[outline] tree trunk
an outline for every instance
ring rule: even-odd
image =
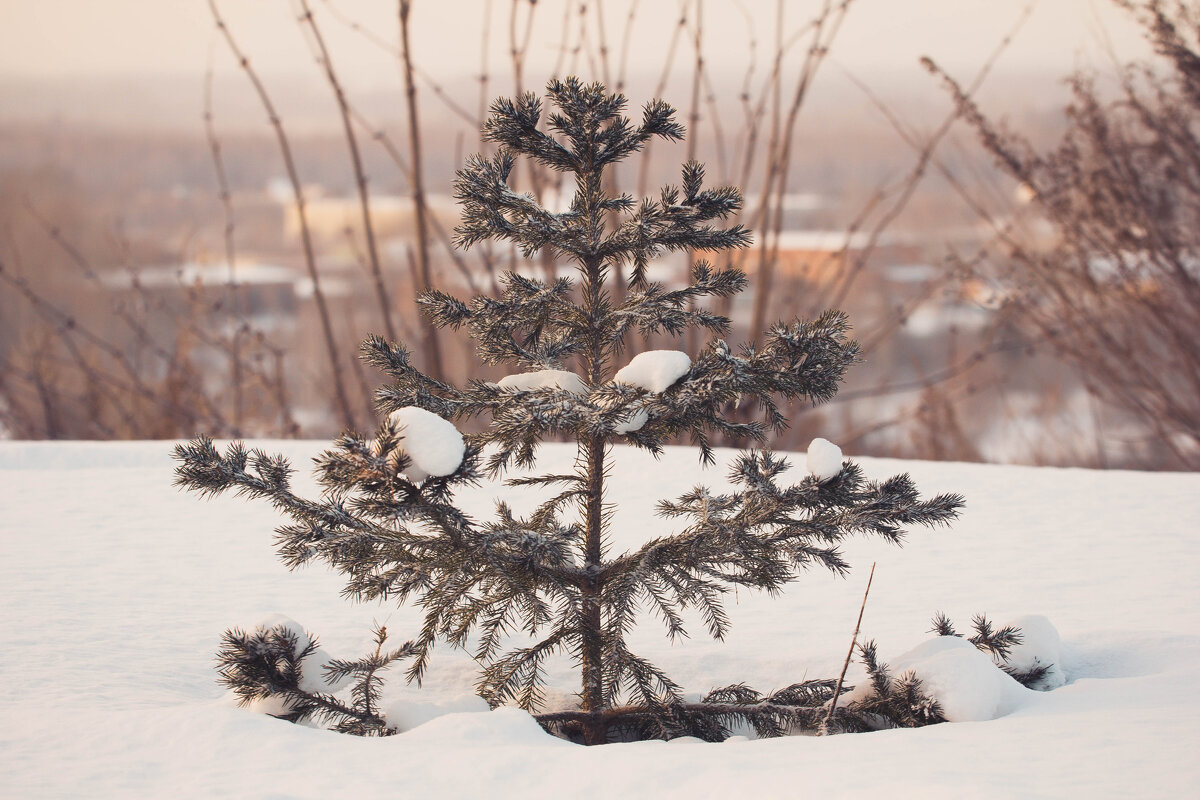
[[[602,550],[601,544],[604,463],[604,440],[602,436],[594,436],[581,445],[581,453],[587,464],[587,487],[585,525],[585,564],[590,576],[582,588],[582,608],[580,617],[582,674],[581,705],[584,712],[595,712],[603,710],[603,657],[601,583],[599,576]],[[585,743],[589,745],[606,743],[607,735],[607,724],[597,716],[583,723]]]

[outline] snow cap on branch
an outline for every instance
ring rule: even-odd
[[[1018,674],[1039,671],[1043,673],[1037,680],[1025,685],[1041,690],[1050,690],[1065,685],[1067,678],[1063,664],[1061,639],[1056,628],[1048,618],[1042,615],[1024,615],[1008,623],[1008,627],[1018,628],[1021,632],[1021,641],[1013,645],[1005,661],[1005,665]]]
[[[614,376],[613,381],[658,393],[668,388],[689,372],[693,363],[687,353],[670,350],[653,350],[638,354]],[[649,419],[648,413],[642,408],[630,414],[626,420],[615,425],[614,432],[623,434],[640,430]]]
[[[613,378],[614,382],[635,386],[653,392],[663,392],[690,371],[692,363],[688,353],[672,350],[653,350],[639,353],[623,368],[617,372]]]
[[[453,473],[461,464],[465,451],[465,443],[462,435],[453,424],[435,414],[415,406],[407,406],[390,413],[389,419],[401,433],[401,448],[411,461],[405,472],[411,482],[418,483],[431,476],[440,477]]]
[[[807,467],[809,472],[820,481],[830,480],[841,472],[843,464],[843,454],[840,448],[836,445],[823,438],[814,438],[807,449]]]
[[[952,636],[942,636],[927,641],[895,658],[891,666],[898,674],[912,670],[920,679],[924,689],[940,706],[947,721],[958,722],[991,720],[1011,713],[1029,702],[1032,692],[996,666],[990,658],[967,640]]]
[[[547,369],[537,371],[508,375],[498,381],[496,386],[521,391],[526,391],[540,389],[557,389],[574,394],[588,394],[588,388],[579,375],[571,371]]]

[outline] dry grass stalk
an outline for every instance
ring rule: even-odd
[[[418,293],[433,288],[427,232],[427,209],[423,177],[422,146],[416,88],[413,78],[413,65],[409,39],[409,18],[411,10],[411,0],[399,0],[400,37],[403,72],[410,138],[411,189],[417,224],[416,236]],[[436,380],[443,380],[445,376],[437,331],[427,318],[422,317],[422,341],[427,374]]]
[[[232,35],[214,0],[209,0],[209,7],[217,27],[243,70],[251,82],[260,101],[268,114],[294,195],[305,262],[313,288],[313,293],[321,323],[338,413],[342,424],[348,429],[355,428],[355,420],[346,391],[342,365],[339,356],[327,302],[321,284],[307,218],[305,197],[285,128],[263,83]]]
[[[375,294],[378,301],[385,332],[389,339],[396,340],[398,336],[392,317],[392,309],[377,249],[375,232],[370,210],[370,198],[368,184],[345,92],[336,72],[324,39],[307,0],[299,0],[302,11],[299,21],[311,31],[317,58],[336,100],[351,161],[359,201],[366,252]]]

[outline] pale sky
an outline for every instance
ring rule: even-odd
[[[206,0],[0,0],[0,77],[55,77],[144,75],[149,73],[187,75],[204,73],[214,30]],[[927,53],[952,69],[977,66],[1019,16],[1025,0],[856,0],[833,52],[839,63],[861,73],[919,74],[915,59]],[[1083,63],[1106,64],[1098,43],[1106,35],[1120,56],[1143,55],[1138,29],[1106,0],[1035,0],[1033,14],[1002,61],[1001,70],[1066,72]],[[398,83],[395,61],[330,15],[328,4],[391,42],[397,37],[396,3],[392,0],[311,0],[344,77],[356,89],[387,89]],[[440,77],[478,73],[486,0],[415,0],[413,19],[415,53],[420,66]],[[295,18],[296,0],[225,0],[219,3],[233,30],[264,75],[283,75],[316,69]],[[705,56],[713,70],[741,74],[748,64],[747,16],[760,37],[760,65],[773,36],[775,0],[704,0]],[[641,0],[629,58],[631,71],[656,73],[662,66],[663,50],[678,17],[679,0]],[[531,79],[548,73],[557,56],[567,0],[538,1],[530,60]],[[512,4],[506,0],[491,2],[492,68],[507,77],[508,17]],[[615,60],[631,0],[605,0],[606,35]],[[819,4],[816,0],[788,0],[788,26],[808,17]],[[235,66],[223,48],[217,49],[217,74],[234,73]],[[691,59],[690,48],[684,48],[679,59]]]

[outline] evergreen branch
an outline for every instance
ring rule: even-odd
[[[481,673],[476,690],[494,707],[502,705],[509,700],[515,700],[520,708],[529,709],[539,707],[542,701],[541,688],[544,683],[542,663],[547,657],[562,649],[571,638],[578,636],[578,631],[571,627],[561,627],[533,647],[515,649],[502,658],[488,664]]]
[[[315,716],[323,722],[336,722],[337,729],[364,735],[388,735],[395,732],[388,727],[386,721],[366,704],[357,701],[347,706],[330,693],[310,692],[300,687],[304,663],[318,648],[315,637],[306,634],[306,643],[301,647],[298,635],[285,624],[266,629],[261,629],[248,633],[236,628],[225,630],[217,658],[220,684],[236,692],[239,705],[244,706],[261,699],[278,699],[285,710],[279,716],[295,723]],[[396,659],[410,655],[406,647],[397,652]]]
[[[928,632],[936,634],[938,636],[951,636],[960,637],[961,635],[956,632],[950,619],[944,613],[939,611],[933,619],[931,628]]]
[[[777,737],[796,731],[816,731],[826,704],[833,691],[833,680],[815,680],[802,682],[765,696],[741,684],[713,690],[699,703],[641,704],[617,706],[594,712],[566,710],[534,715],[538,722],[549,729],[561,728],[565,725],[591,723],[605,726],[649,724],[668,734],[668,738],[686,735],[698,736],[708,741],[721,741],[728,737],[731,728],[738,723],[749,724],[760,738]]]
[[[998,630],[993,629],[992,623],[982,614],[976,614],[971,621],[976,634],[967,639],[979,649],[989,653],[995,659],[1002,662],[1007,660],[1013,647],[1022,643],[1023,639],[1020,629],[1013,626],[1006,626]]]

